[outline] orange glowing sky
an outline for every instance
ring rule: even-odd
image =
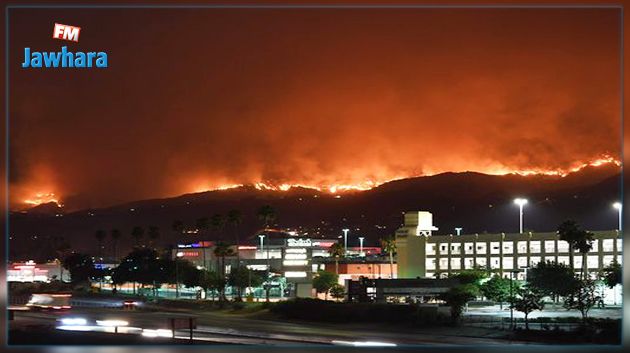
[[[46,201],[61,202],[69,208],[98,207],[123,202],[249,184],[283,190],[294,184],[333,192],[368,189],[394,179],[452,171],[563,175],[586,165],[618,164],[620,144],[619,37],[620,26],[618,9],[401,9],[379,10],[299,9],[136,11],[73,9],[51,10],[14,9],[11,15],[11,126],[10,195],[14,208]],[[25,45],[42,50],[59,50],[61,43],[50,39],[50,25],[61,18],[82,28],[81,40],[72,50],[107,50],[111,67],[101,71],[22,70],[19,65]]]

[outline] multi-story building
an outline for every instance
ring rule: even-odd
[[[396,231],[398,278],[419,278],[444,277],[450,273],[479,266],[490,269],[503,276],[521,280],[525,279],[527,270],[542,261],[550,261],[570,265],[570,251],[573,251],[574,270],[580,274],[585,266],[592,277],[614,261],[622,265],[622,237],[618,231],[595,231],[591,251],[584,255],[570,248],[568,243],[560,239],[556,232],[540,233],[528,232],[521,234],[473,234],[456,236],[452,235],[432,235],[432,231],[438,229],[433,226],[431,213],[418,211],[404,213],[404,225]],[[621,292],[615,289],[614,293]]]
[[[436,229],[432,224],[432,215],[428,212],[405,212],[405,224],[396,231],[396,238],[400,278],[432,277],[478,266],[490,269],[507,277],[518,269],[518,279],[524,279],[525,270],[542,261],[551,261],[570,265],[570,249],[568,243],[560,239],[556,232],[512,234],[501,233],[497,234],[439,235],[432,236],[431,231]],[[583,260],[590,273],[597,273],[614,261],[622,264],[622,238],[619,231],[595,231],[592,250],[585,256],[573,249],[574,267],[579,273],[584,267]]]

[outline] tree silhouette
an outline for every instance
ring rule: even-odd
[[[122,235],[121,231],[118,229],[112,229],[110,233],[110,237],[111,237],[114,249],[114,256],[117,263],[119,259],[118,249],[119,241]]]
[[[512,308],[525,314],[525,326],[527,330],[529,330],[528,321],[528,316],[532,311],[537,310],[543,310],[544,306],[544,302],[543,300],[544,294],[534,288],[530,286],[526,285],[516,290],[517,296],[513,299]]]
[[[230,257],[235,255],[234,250],[227,244],[223,242],[219,242],[215,245],[214,252],[215,257],[220,258],[220,268],[219,272],[224,282],[226,281],[225,272],[225,258]],[[221,300],[225,299],[223,293]]]
[[[150,226],[147,234],[150,241],[150,245],[151,247],[155,247],[155,244],[157,240],[160,236],[159,227],[155,226]]]
[[[269,228],[275,221],[277,219],[277,215],[275,210],[274,210],[272,206],[268,205],[264,205],[258,210],[257,215],[258,219],[262,222],[265,228]]]
[[[71,247],[64,237],[60,236],[53,236],[51,239],[51,245],[56,255],[58,264],[59,264],[60,276],[59,278],[60,282],[63,282],[63,271],[64,267],[62,263],[64,258],[68,255]]]
[[[177,240],[182,233],[183,233],[184,229],[184,222],[180,220],[174,220],[171,226],[171,228],[174,232],[176,236],[176,238]]]
[[[235,209],[233,209],[228,212],[227,218],[227,222],[232,228],[234,232],[234,239],[236,246],[236,253],[238,261],[238,265],[240,268],[240,254],[238,249],[240,245],[239,232],[239,227],[242,222],[242,215],[240,211]]]
[[[200,234],[201,235],[205,235],[207,231],[209,228],[209,219],[206,217],[201,217],[196,220],[195,225],[196,228]]]
[[[342,244],[338,243],[334,243],[329,249],[328,251],[330,256],[334,258],[335,260],[335,272],[338,276],[339,270],[338,266],[339,260],[341,257],[345,256],[345,250]]]
[[[103,242],[107,235],[107,233],[103,230],[97,230],[94,235],[96,240],[97,240],[98,249],[97,254],[100,259],[102,256],[102,254]]]
[[[137,248],[140,244],[140,242],[144,235],[144,228],[140,226],[134,226],[132,230],[131,235],[134,239],[135,243],[135,245]]]
[[[211,217],[210,222],[210,226],[213,232],[217,235],[217,239],[222,240],[222,232],[224,228],[226,221],[225,217],[223,215],[219,214],[215,214]]]
[[[395,239],[391,237],[387,237],[389,238],[381,239],[381,241],[382,251],[388,254],[389,255],[390,265],[390,278],[393,278],[393,263],[394,261],[393,256],[397,249]]]
[[[574,265],[574,250],[581,252],[583,256],[592,248],[593,233],[588,232],[582,229],[576,221],[572,220],[567,220],[558,226],[558,234],[560,239],[566,241],[569,245],[569,250],[570,266],[572,270],[575,270]],[[583,269],[587,268],[587,264],[583,262]],[[583,270],[583,278],[587,272]]]

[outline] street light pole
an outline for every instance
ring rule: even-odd
[[[269,266],[270,268],[269,259],[269,249],[266,249],[266,279],[265,281],[267,282],[266,289],[265,294],[266,292],[266,301],[269,302],[269,293],[270,289],[269,274]],[[263,250],[263,248],[265,235],[263,234],[264,235],[259,235],[260,241],[261,253]]]
[[[523,198],[516,198],[513,202],[519,206],[519,233],[522,234],[523,232],[523,211],[524,205],[528,203],[528,200]]]
[[[510,327],[511,331],[514,327],[513,309],[513,277],[514,271],[510,271]]]
[[[176,255],[175,263],[176,275],[176,298],[179,298],[179,259],[184,256],[183,252],[177,252]]]
[[[342,229],[342,230],[344,234],[344,254],[347,255],[347,235],[349,231],[349,229],[345,228],[347,229]]]
[[[614,208],[618,210],[618,229],[620,233],[622,229],[622,203],[620,202],[615,202],[613,205]]]

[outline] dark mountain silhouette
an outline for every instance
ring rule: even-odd
[[[614,166],[587,167],[566,177],[552,176],[488,175],[472,172],[450,173],[392,181],[367,191],[342,193],[337,195],[305,188],[293,188],[287,191],[259,190],[250,185],[234,189],[188,194],[172,198],[143,200],[100,209],[84,210],[62,214],[56,205],[41,205],[26,211],[10,213],[11,254],[15,257],[34,256],[33,249],[39,249],[42,257],[51,250],[48,240],[55,236],[64,236],[76,250],[94,252],[96,242],[94,236],[95,230],[116,228],[122,231],[121,247],[128,247],[132,245],[131,230],[133,226],[159,226],[161,234],[159,243],[164,246],[203,239],[233,239],[234,230],[228,224],[223,231],[208,231],[203,234],[177,234],[170,229],[174,219],[181,219],[188,229],[193,229],[196,218],[209,217],[217,213],[225,214],[232,209],[239,209],[243,215],[243,222],[238,229],[242,239],[249,239],[253,243],[261,224],[256,215],[257,210],[267,203],[277,211],[277,227],[294,228],[313,236],[338,237],[345,226],[351,229],[349,245],[358,245],[357,236],[366,236],[366,245],[377,244],[378,239],[392,234],[402,221],[401,213],[410,210],[425,210],[434,213],[434,224],[440,229],[435,236],[454,233],[454,227],[464,227],[463,233],[514,232],[518,230],[518,208],[512,203],[515,196],[527,197],[529,201],[525,211],[525,229],[536,231],[553,231],[564,219],[573,218],[590,230],[616,229],[617,213],[610,205],[619,198],[621,182],[619,168]]]

